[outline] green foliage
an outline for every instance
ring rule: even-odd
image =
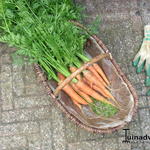
[[[76,58],[75,55],[77,51],[83,51],[83,46],[86,40],[87,35],[81,35],[81,30],[74,26],[69,20],[80,20],[81,16],[80,13],[81,9],[73,4],[72,0],[39,0],[31,0],[33,1],[27,0],[6,0],[1,2],[1,6],[0,8],[1,12],[0,19],[1,23],[0,26],[3,32],[1,38],[0,36],[0,41],[7,43],[11,46],[14,46],[18,49],[13,57],[16,63],[21,63],[20,55],[28,58],[29,62],[38,62],[43,68],[49,77],[49,78],[53,78],[58,81],[56,77],[55,72],[62,72],[65,76],[69,76],[70,74],[68,70],[68,65],[75,63]],[[18,62],[14,58],[19,58]]]
[[[90,104],[93,111],[94,112],[98,115],[100,115],[106,117],[110,117],[114,115],[118,112],[117,108],[116,108],[109,104],[104,103],[100,101],[98,101],[94,99],[93,98],[93,103]]]
[[[73,4],[72,0],[9,0],[5,0],[5,2],[0,4],[0,9],[1,13],[0,18],[1,24],[0,24],[2,31],[3,29],[2,37],[0,37],[0,41],[7,43],[11,46],[16,46],[17,50],[12,56],[15,64],[24,64],[24,57],[31,63],[38,63],[43,69],[47,75],[49,79],[53,79],[59,81],[56,73],[59,72],[63,74],[67,77],[71,74],[68,70],[70,65],[74,65],[78,67],[83,63],[81,60],[87,60],[89,59],[82,55],[84,53],[83,48],[84,44],[88,36],[84,31],[77,27],[72,23],[68,21],[72,20],[76,20],[80,21],[82,17],[80,12],[82,11],[81,7],[78,7]],[[96,114],[101,114],[107,117],[116,113],[116,109],[109,105],[100,102],[95,100],[91,107]],[[89,28],[91,33],[95,33],[99,21],[97,18]]]

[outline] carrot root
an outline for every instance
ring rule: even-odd
[[[87,85],[82,81],[78,81],[76,84],[80,90],[87,94],[88,95],[96,99],[97,100],[99,100],[103,102],[114,106],[115,107],[117,106],[115,105],[114,104],[110,102],[102,96],[100,95],[94,90]]]
[[[101,68],[98,64],[94,63],[93,66],[95,69],[100,75],[107,84],[108,85],[110,85],[110,83],[105,74]]]
[[[69,96],[76,101],[81,104],[85,104],[83,105],[88,104],[85,100],[78,95],[68,83],[65,87],[64,86],[62,90]],[[60,80],[61,81],[62,81],[66,78],[60,73],[58,73],[58,77]]]

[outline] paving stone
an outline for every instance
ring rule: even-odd
[[[137,42],[137,44],[135,40],[139,38],[140,37],[141,39],[141,35],[144,33],[141,33],[142,28],[143,30],[143,25],[141,17],[135,14],[139,11],[137,9],[134,13],[133,11],[133,14],[129,13],[133,16],[131,17],[132,23],[132,31],[135,31],[133,32],[134,38],[133,42],[135,43],[133,46],[134,50],[137,46],[138,45],[141,43]],[[137,35],[135,37],[135,33],[136,31]]]
[[[132,0],[132,2],[130,2],[131,10],[139,8],[138,7],[137,0]]]
[[[150,11],[149,7],[150,9],[150,4],[149,0],[142,0],[138,2],[140,3],[139,4],[142,16],[143,21],[145,25],[149,23],[150,21]]]
[[[6,44],[0,42],[0,54],[2,55],[8,53],[14,52],[15,50],[15,48],[10,47]]]
[[[145,150],[149,150],[150,148],[150,141],[145,142],[143,143]]]
[[[0,80],[2,82],[12,82],[12,76],[11,65],[5,65],[7,64],[1,66]]]
[[[37,83],[38,82],[34,71],[33,69],[33,65],[26,63],[25,66],[25,81],[27,84],[32,83]]]
[[[29,150],[29,148],[27,147],[16,147],[14,148],[10,149],[12,150]]]
[[[66,146],[65,133],[65,127],[63,117],[61,112],[57,109],[53,108],[52,111],[52,124],[53,132],[52,130],[53,144],[54,150],[65,150]]]
[[[44,150],[52,150],[53,149],[52,144],[55,144],[53,143],[52,134],[53,131],[52,124],[51,120],[46,120],[41,122],[40,123],[40,129],[41,143],[41,149]]]
[[[79,128],[78,131],[79,136],[78,134],[79,138],[78,136],[79,139],[77,140],[82,141],[95,139],[99,140],[97,139],[102,139],[103,138],[103,134],[98,134],[87,131],[85,129]]]
[[[29,108],[41,106],[50,105],[51,103],[51,101],[49,97],[45,94],[46,95],[40,96],[34,96],[20,97],[14,99],[14,104],[15,108]]]
[[[117,63],[126,64],[126,63],[128,60],[127,55],[128,57],[127,51],[128,51],[132,49],[133,45],[132,39],[133,37],[131,29],[132,24],[130,20],[129,19],[125,21],[116,21],[116,22],[108,20],[101,25],[101,27],[100,36],[103,41],[112,53],[117,62]],[[131,53],[133,51],[129,52]],[[116,32],[117,31],[119,32]]]
[[[141,124],[141,128],[143,133],[143,135],[147,135],[145,134],[150,135],[150,129],[149,122],[150,124],[150,119],[149,114],[150,116],[149,111],[149,109],[140,109],[139,112]]]
[[[6,48],[6,44],[0,42],[0,54],[1,54],[4,48],[5,46]]]
[[[104,144],[103,146],[103,141],[105,140],[101,140],[97,141],[93,141],[91,145],[93,146],[93,150],[103,150]]]
[[[84,142],[72,143],[68,144],[67,150],[102,150],[100,146],[99,148],[101,149],[95,149],[93,146],[95,145],[92,143],[96,143],[92,141],[86,141],[88,142]],[[101,144],[100,145],[101,147]]]
[[[1,83],[1,92],[2,106],[3,111],[4,110],[8,110],[13,109],[13,102],[12,87],[12,83],[10,82],[4,82],[6,83]]]
[[[50,108],[49,106],[44,106],[42,107],[37,108],[25,109],[20,109],[11,111],[7,111],[2,113],[2,122],[5,123],[21,122],[26,121],[42,120],[45,119],[50,118],[51,114],[50,116],[51,113]]]
[[[150,106],[150,102],[149,97],[148,95],[147,98],[148,106]]]
[[[138,103],[139,101],[138,106],[141,107],[147,107],[148,105],[148,101],[146,97],[145,96],[141,96],[140,98],[139,96],[139,100]]]
[[[118,143],[117,139],[113,138],[114,139],[106,139],[102,141],[104,141],[103,144],[103,150],[113,150],[114,148],[114,150],[117,149],[118,149]]]
[[[10,54],[5,54],[1,55],[0,59],[1,57],[1,62],[3,65],[6,64],[11,64],[12,62],[12,60]]]
[[[24,84],[23,77],[24,79],[23,75],[22,66],[19,66],[13,65],[13,90],[16,96],[19,96],[24,95]]]
[[[27,136],[29,150],[41,150],[41,142],[42,136],[41,138],[40,134],[31,134]],[[44,149],[43,148],[43,150],[44,150]]]
[[[39,95],[46,94],[45,89],[43,85],[39,83],[35,84],[29,84],[25,86],[26,94],[27,95]]]
[[[25,123],[20,123],[6,124],[0,125],[0,137],[3,136],[8,136],[15,135],[24,134],[29,135],[27,134],[35,133],[39,132],[39,124],[36,122],[27,122]]]
[[[17,136],[13,136],[9,137],[11,136],[7,137],[0,137],[0,142],[1,150],[18,149],[16,148],[19,147],[26,147],[27,143],[26,137],[24,136],[19,136],[15,135]]]
[[[135,121],[134,121],[132,123],[131,121],[129,128],[130,130],[130,134],[133,135],[137,136],[141,135],[141,127],[139,122]]]
[[[73,143],[69,143],[67,146],[67,150],[103,150],[103,146],[102,142],[104,141],[98,141],[98,142],[93,140],[92,141],[88,141]]]
[[[78,135],[79,134],[77,125],[76,125],[67,118],[65,118],[65,137],[67,142],[69,143],[73,143],[78,141],[79,140]]]
[[[131,143],[131,149],[134,150],[145,150],[144,144],[141,142],[134,142],[136,143]]]
[[[144,87],[146,86],[142,83],[137,84],[135,86],[137,95],[142,96],[146,96],[147,88],[148,87]]]
[[[131,8],[130,4],[130,0],[125,0],[127,1],[122,2],[122,0],[106,0],[108,1],[104,1],[105,7],[102,9],[105,9],[105,12],[111,13],[115,13],[120,12],[118,13],[122,12],[127,13],[130,11],[130,6]]]
[[[109,138],[114,137],[112,138],[118,137],[118,132],[117,131],[110,134],[104,134],[104,138]]]
[[[144,85],[145,75],[143,74],[137,74],[136,72],[136,68],[132,66],[132,61],[129,62],[131,63],[127,65],[128,69],[128,70],[127,74],[128,72],[127,76],[129,80],[134,86],[135,88],[139,89],[138,93],[139,92],[138,94],[140,95],[144,93],[141,92],[143,92],[142,88],[146,86]],[[136,52],[135,53],[136,55]],[[145,88],[144,89],[145,91]]]
[[[122,143],[122,142],[124,139],[124,137],[120,137],[119,139],[118,137],[118,141],[119,145],[118,146],[119,150],[131,150],[131,144],[129,143]]]

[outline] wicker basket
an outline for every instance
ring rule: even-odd
[[[130,82],[128,81],[126,77],[122,72],[120,68],[113,58],[109,57],[110,58],[104,58],[103,59],[98,62],[107,76],[111,83],[112,94],[121,105],[124,109],[119,111],[117,114],[110,118],[106,119],[102,117],[96,116],[89,116],[89,114],[85,111],[81,111],[78,107],[73,104],[69,97],[65,93],[61,91],[58,93],[58,92],[65,84],[65,82],[61,88],[57,88],[57,83],[53,81],[48,81],[45,76],[40,67],[36,64],[34,65],[35,71],[46,89],[48,94],[51,98],[66,115],[68,117],[73,121],[79,126],[89,131],[95,132],[98,133],[112,133],[112,132],[124,127],[126,124],[130,122],[137,109],[138,98],[136,93]],[[95,56],[97,58],[99,54],[103,54],[104,57],[105,57],[105,54],[110,52],[98,37],[94,35],[91,35],[89,40],[88,40],[86,45],[85,48],[86,53],[95,60]],[[76,24],[81,27],[86,30],[84,27],[79,24]],[[83,68],[79,71],[82,71],[85,66],[85,69],[87,64],[85,64]],[[73,78],[77,73],[77,72],[72,75]],[[67,82],[68,82],[72,79],[69,78]],[[56,94],[58,94],[59,95],[57,97]]]

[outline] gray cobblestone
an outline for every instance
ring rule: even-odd
[[[40,134],[31,134],[27,136],[27,138],[29,146],[29,150],[41,150],[41,142],[42,136],[41,138]],[[44,150],[44,149],[43,148],[43,150]]]
[[[50,114],[50,110],[49,106],[45,106],[43,107],[28,109],[20,109],[11,111],[7,111],[2,113],[2,122],[4,123],[8,123],[19,122],[28,121],[41,120],[49,118],[51,113]]]
[[[12,62],[12,60],[10,54],[5,54],[1,55],[1,63],[4,64],[11,64]]]
[[[52,130],[53,142],[54,150],[65,150],[66,146],[65,135],[65,128],[63,119],[62,115],[58,109],[53,108],[52,111],[52,124],[53,132]]]
[[[1,66],[0,80],[2,82],[12,82],[12,76],[11,65],[5,65],[7,64]]]
[[[89,141],[87,142],[74,143],[68,144],[68,150],[93,150],[93,142],[90,141],[89,143]],[[101,149],[99,149],[99,150],[103,150]],[[95,148],[95,150],[96,150],[96,149]],[[97,149],[97,150],[98,150],[98,149]]]
[[[113,138],[114,139],[105,139],[103,145],[103,150],[112,150],[115,149],[113,150],[118,149],[118,144],[117,139]]]
[[[98,140],[98,142],[93,141],[92,143],[93,149],[94,150],[103,150],[103,141],[105,140]]]
[[[13,109],[13,102],[12,87],[12,83],[10,82],[4,82],[6,83],[1,83],[1,91],[2,105],[2,109],[4,110],[8,110]]]
[[[39,124],[36,122],[28,122],[26,123],[20,123],[6,124],[0,125],[0,137],[3,136],[17,135],[22,134],[27,134],[27,135],[32,133],[36,133],[39,132]]]
[[[13,65],[13,90],[16,96],[19,96],[24,95],[24,87],[23,74],[22,67],[20,66]]]
[[[29,108],[48,105],[51,103],[50,98],[46,95],[42,95],[44,96],[33,96],[23,97],[15,98],[14,100],[14,104],[15,108]]]
[[[78,137],[79,139],[77,140],[82,141],[87,140],[98,139],[102,139],[103,138],[103,134],[98,134],[89,132],[83,129],[80,129],[79,127],[78,131],[79,129],[78,133]]]
[[[1,150],[18,149],[16,148],[18,147],[22,147],[23,150],[23,147],[26,147],[27,141],[26,142],[26,137],[24,136],[12,136],[10,137],[0,137],[0,144]]]
[[[77,125],[76,125],[68,119],[66,117],[65,122],[65,130],[66,138],[67,142],[72,143],[77,142],[79,140],[78,137],[79,132],[78,131]]]
[[[32,84],[28,84],[25,86],[26,94],[27,95],[39,95],[46,94],[45,90],[43,86],[43,85],[38,83],[38,85],[36,84],[34,84],[30,83]]]
[[[139,107],[144,107],[148,106],[148,101],[146,97],[144,96],[143,96],[139,98]]]
[[[118,146],[119,150],[131,150],[131,144],[129,143],[122,143],[122,142],[124,139],[124,137],[120,137],[118,140],[119,145]]]
[[[40,127],[41,131],[40,129],[41,143],[41,149],[44,150],[49,150],[53,149],[52,146],[53,142],[52,139],[53,141],[52,136],[52,125],[51,120],[48,120],[40,122]]]
[[[28,64],[27,62],[25,65],[25,81],[27,84],[36,83],[37,83],[37,81],[34,70],[33,69],[33,65]]]
[[[143,135],[147,135],[146,134],[150,135],[150,129],[149,122],[150,124],[150,119],[149,114],[150,116],[149,111],[149,109],[140,109],[139,111],[141,124],[141,128],[143,132]]]
[[[144,150],[145,149],[143,143],[139,143],[141,142],[137,143],[131,143],[131,149],[134,150]]]
[[[130,134],[135,135],[140,135],[141,133],[141,131],[140,126],[141,126],[140,122],[138,118],[138,112],[134,118],[134,121],[133,121],[129,124]],[[125,134],[125,133],[124,132],[124,134]]]
[[[104,149],[103,144],[103,140],[101,141],[96,142],[98,141],[86,141],[74,143],[69,143],[67,147],[67,150],[103,150]]]
[[[142,83],[135,85],[136,90],[137,94],[141,97],[139,98],[142,98],[142,96],[146,96],[147,88],[148,87],[144,87],[146,86]]]

